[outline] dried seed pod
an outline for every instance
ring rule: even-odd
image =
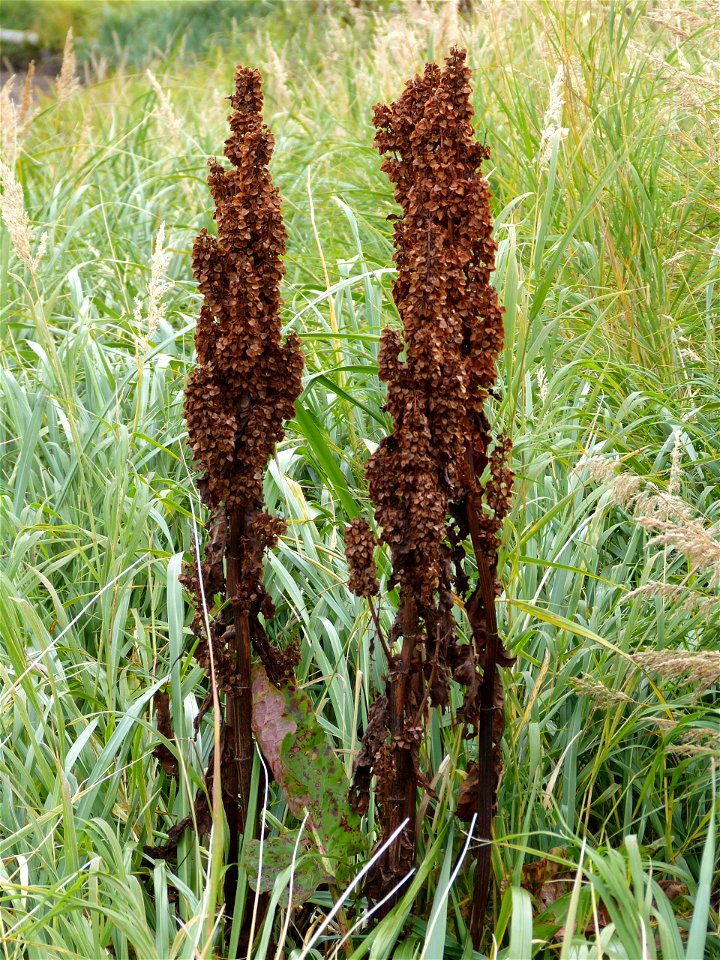
[[[286,237],[280,209],[280,196],[267,167],[275,144],[272,134],[263,120],[260,71],[239,67],[235,76],[236,90],[230,99],[233,110],[229,118],[232,134],[225,144],[225,155],[232,165],[228,170],[212,159],[208,181],[216,207],[217,239],[202,230],[193,247],[193,270],[204,298],[196,333],[198,365],[189,377],[185,400],[185,413],[193,456],[206,469],[208,498],[212,507],[224,502],[227,511],[258,509],[262,502],[262,482],[266,463],[283,434],[283,421],[294,416],[294,403],[301,390],[301,375],[304,361],[296,335],[281,343],[280,293]]]

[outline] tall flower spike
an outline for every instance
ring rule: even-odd
[[[294,334],[282,344],[279,308],[286,235],[281,215],[280,193],[273,185],[268,166],[275,139],[262,119],[262,79],[258,71],[237,67],[229,121],[231,131],[224,152],[231,165],[229,170],[212,158],[208,181],[215,204],[217,239],[202,229],[193,247],[193,270],[204,298],[196,330],[197,366],[189,376],[185,396],[185,414],[193,457],[206,470],[200,489],[214,516],[202,571],[184,578],[199,610],[192,627],[199,640],[196,656],[204,667],[210,664],[208,645],[212,644],[218,684],[228,697],[223,757],[223,797],[231,833],[225,884],[226,910],[231,914],[237,882],[238,832],[246,830],[253,751],[251,723],[251,644],[258,651],[271,678],[277,682],[290,676],[297,659],[294,647],[287,651],[272,650],[258,615],[273,616],[272,604],[262,585],[263,550],[274,545],[283,523],[264,512],[262,484],[267,461],[284,434],[283,421],[294,415],[294,404],[301,391],[303,356]],[[205,596],[224,595],[231,603],[220,605],[208,638],[201,613],[199,577],[203,578]]]
[[[390,548],[393,568],[391,584],[400,586],[399,608],[390,641],[403,643],[389,661],[385,694],[375,706],[372,737],[365,737],[355,785],[358,805],[363,806],[362,785],[369,783],[368,766],[374,767],[383,833],[388,837],[407,817],[409,824],[400,840],[381,858],[372,891],[384,895],[411,869],[415,848],[415,812],[419,770],[419,746],[430,707],[447,705],[451,677],[468,688],[460,717],[469,734],[479,738],[478,768],[469,777],[461,809],[478,814],[480,839],[490,840],[502,728],[502,687],[496,665],[511,662],[499,643],[495,614],[497,537],[510,501],[509,440],[494,436],[483,405],[496,378],[495,366],[503,341],[502,311],[490,282],[495,256],[488,184],[478,169],[490,151],[474,139],[466,52],[453,49],[443,70],[434,63],[408,83],[398,102],[374,107],[375,142],[403,213],[394,219],[394,258],[399,272],[392,292],[403,324],[402,333],[386,329],[382,336],[379,364],[394,428],[368,462],[367,475],[383,542]],[[453,593],[464,599],[472,635],[472,644],[458,642]],[[476,892],[475,916],[484,914],[490,863],[478,860],[478,874],[486,892]],[[468,538],[472,543],[479,574],[473,587],[464,563]],[[378,722],[386,722],[386,740],[378,736]]]
[[[295,334],[282,345],[279,309],[286,236],[280,210],[280,194],[273,185],[268,166],[275,140],[261,116],[262,100],[260,71],[239,67],[235,75],[236,91],[230,99],[233,109],[229,118],[232,134],[225,144],[225,155],[233,166],[228,170],[212,159],[208,181],[216,207],[217,239],[202,230],[193,247],[193,270],[204,298],[196,334],[198,365],[188,380],[185,410],[193,456],[207,471],[208,497],[212,506],[224,503],[227,510],[255,508],[261,504],[263,472],[275,445],[283,436],[283,421],[294,415],[294,403],[301,390],[302,354]]]

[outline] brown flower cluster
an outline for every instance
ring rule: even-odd
[[[193,271],[204,298],[196,334],[198,365],[190,375],[186,389],[185,412],[193,455],[206,469],[208,498],[213,506],[223,501],[227,509],[257,509],[262,502],[262,482],[266,464],[276,444],[283,436],[283,420],[294,416],[294,403],[301,390],[302,354],[294,334],[282,345],[279,309],[286,235],[281,215],[279,191],[273,185],[268,167],[275,141],[262,117],[261,75],[257,70],[238,67],[229,121],[232,133],[225,145],[225,155],[232,165],[228,170],[212,159],[208,181],[216,207],[217,239],[202,230],[193,248]]]
[[[496,378],[496,362],[503,343],[502,310],[489,280],[495,265],[489,187],[479,168],[490,151],[474,139],[469,77],[464,51],[453,49],[443,68],[431,63],[409,83],[396,103],[374,107],[375,143],[403,213],[394,219],[394,258],[399,272],[392,292],[402,321],[402,332],[386,329],[382,335],[379,365],[394,426],[367,464],[367,475],[382,539],[390,548],[393,567],[391,584],[400,586],[400,603],[389,642],[402,641],[400,652],[390,656],[385,694],[375,705],[356,768],[354,800],[362,810],[373,770],[377,783],[377,798],[386,837],[407,817],[410,822],[403,841],[381,859],[373,892],[386,893],[413,864],[417,785],[424,780],[419,769],[419,750],[430,706],[447,706],[451,679],[466,686],[465,702],[458,717],[470,735],[479,735],[479,775],[471,778],[460,809],[479,811],[482,837],[488,839],[499,766],[499,742],[502,732],[502,686],[496,667],[512,662],[498,640],[495,609],[498,534],[509,508],[512,482],[509,439],[494,436],[484,405]],[[361,595],[369,573],[358,574],[358,535],[355,531],[348,537],[353,587]],[[459,642],[453,596],[463,599],[471,630],[471,644]],[[467,540],[471,541],[479,575],[474,581],[466,563]]]

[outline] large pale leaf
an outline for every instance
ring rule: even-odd
[[[352,857],[362,851],[365,845],[360,826],[360,818],[351,808],[348,801],[349,781],[327,735],[316,718],[311,700],[304,692],[292,687],[277,688],[269,680],[262,665],[253,668],[252,680],[254,733],[293,814],[300,820],[307,810],[309,817],[308,825],[326,865],[339,880],[348,872]]]

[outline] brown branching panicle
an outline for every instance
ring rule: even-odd
[[[196,334],[198,365],[188,379],[185,410],[193,456],[206,469],[208,497],[212,507],[224,502],[227,512],[257,510],[262,502],[262,483],[265,467],[276,443],[283,437],[283,420],[294,416],[294,403],[300,392],[303,357],[294,334],[282,345],[279,309],[286,235],[281,215],[279,190],[273,186],[268,166],[275,142],[263,120],[260,72],[239,67],[229,120],[232,132],[224,151],[233,166],[228,170],[212,159],[208,181],[216,207],[217,239],[202,230],[193,248],[193,271],[204,298]]]
[[[368,463],[367,476],[382,540],[392,552],[392,586],[399,586],[399,608],[390,640],[401,647],[389,661],[385,694],[375,706],[356,769],[355,800],[361,809],[374,771],[384,835],[389,835],[407,817],[410,826],[381,860],[374,892],[387,893],[411,867],[415,851],[416,788],[423,778],[419,768],[419,746],[430,707],[447,705],[451,678],[467,687],[460,720],[479,742],[478,767],[469,776],[461,811],[478,815],[478,838],[488,842],[500,766],[499,743],[502,732],[502,684],[496,667],[511,662],[498,640],[495,611],[498,535],[509,507],[512,482],[509,439],[493,436],[484,405],[496,377],[495,365],[503,342],[502,310],[489,280],[495,264],[489,188],[479,169],[489,150],[473,138],[470,76],[463,51],[453,49],[443,70],[434,63],[408,83],[398,102],[375,106],[376,145],[403,213],[393,217],[397,278],[392,292],[402,321],[402,332],[386,329],[381,340],[380,375],[387,385],[387,407],[394,425]],[[480,847],[473,925],[478,939],[489,883],[489,846]],[[347,537],[352,586],[360,595],[368,595],[369,572],[358,573],[358,527]],[[459,642],[452,594],[463,600],[471,631],[471,644]],[[464,566],[469,539],[479,573],[474,584]]]
[[[252,756],[250,660],[252,646],[261,657],[271,679],[277,682],[291,678],[298,656],[294,646],[284,651],[272,649],[259,616],[272,617],[273,605],[262,584],[263,552],[274,545],[283,529],[282,522],[264,512],[262,485],[267,462],[283,433],[283,420],[294,416],[294,402],[300,393],[303,357],[294,334],[282,344],[279,308],[286,235],[281,215],[280,193],[273,185],[268,166],[274,146],[273,136],[262,120],[261,76],[257,70],[237,67],[229,121],[232,132],[224,147],[229,169],[212,159],[208,181],[215,204],[216,238],[202,230],[193,248],[193,270],[204,299],[196,329],[197,366],[189,376],[185,396],[185,415],[193,457],[205,470],[199,489],[212,512],[209,537],[200,574],[193,567],[183,579],[198,609],[192,627],[198,641],[196,659],[209,670],[212,643],[218,687],[227,694],[227,716],[223,731],[223,797],[232,835],[226,884],[226,909],[231,912],[237,873],[237,832],[246,829]],[[206,630],[199,576],[211,614],[209,638]]]

